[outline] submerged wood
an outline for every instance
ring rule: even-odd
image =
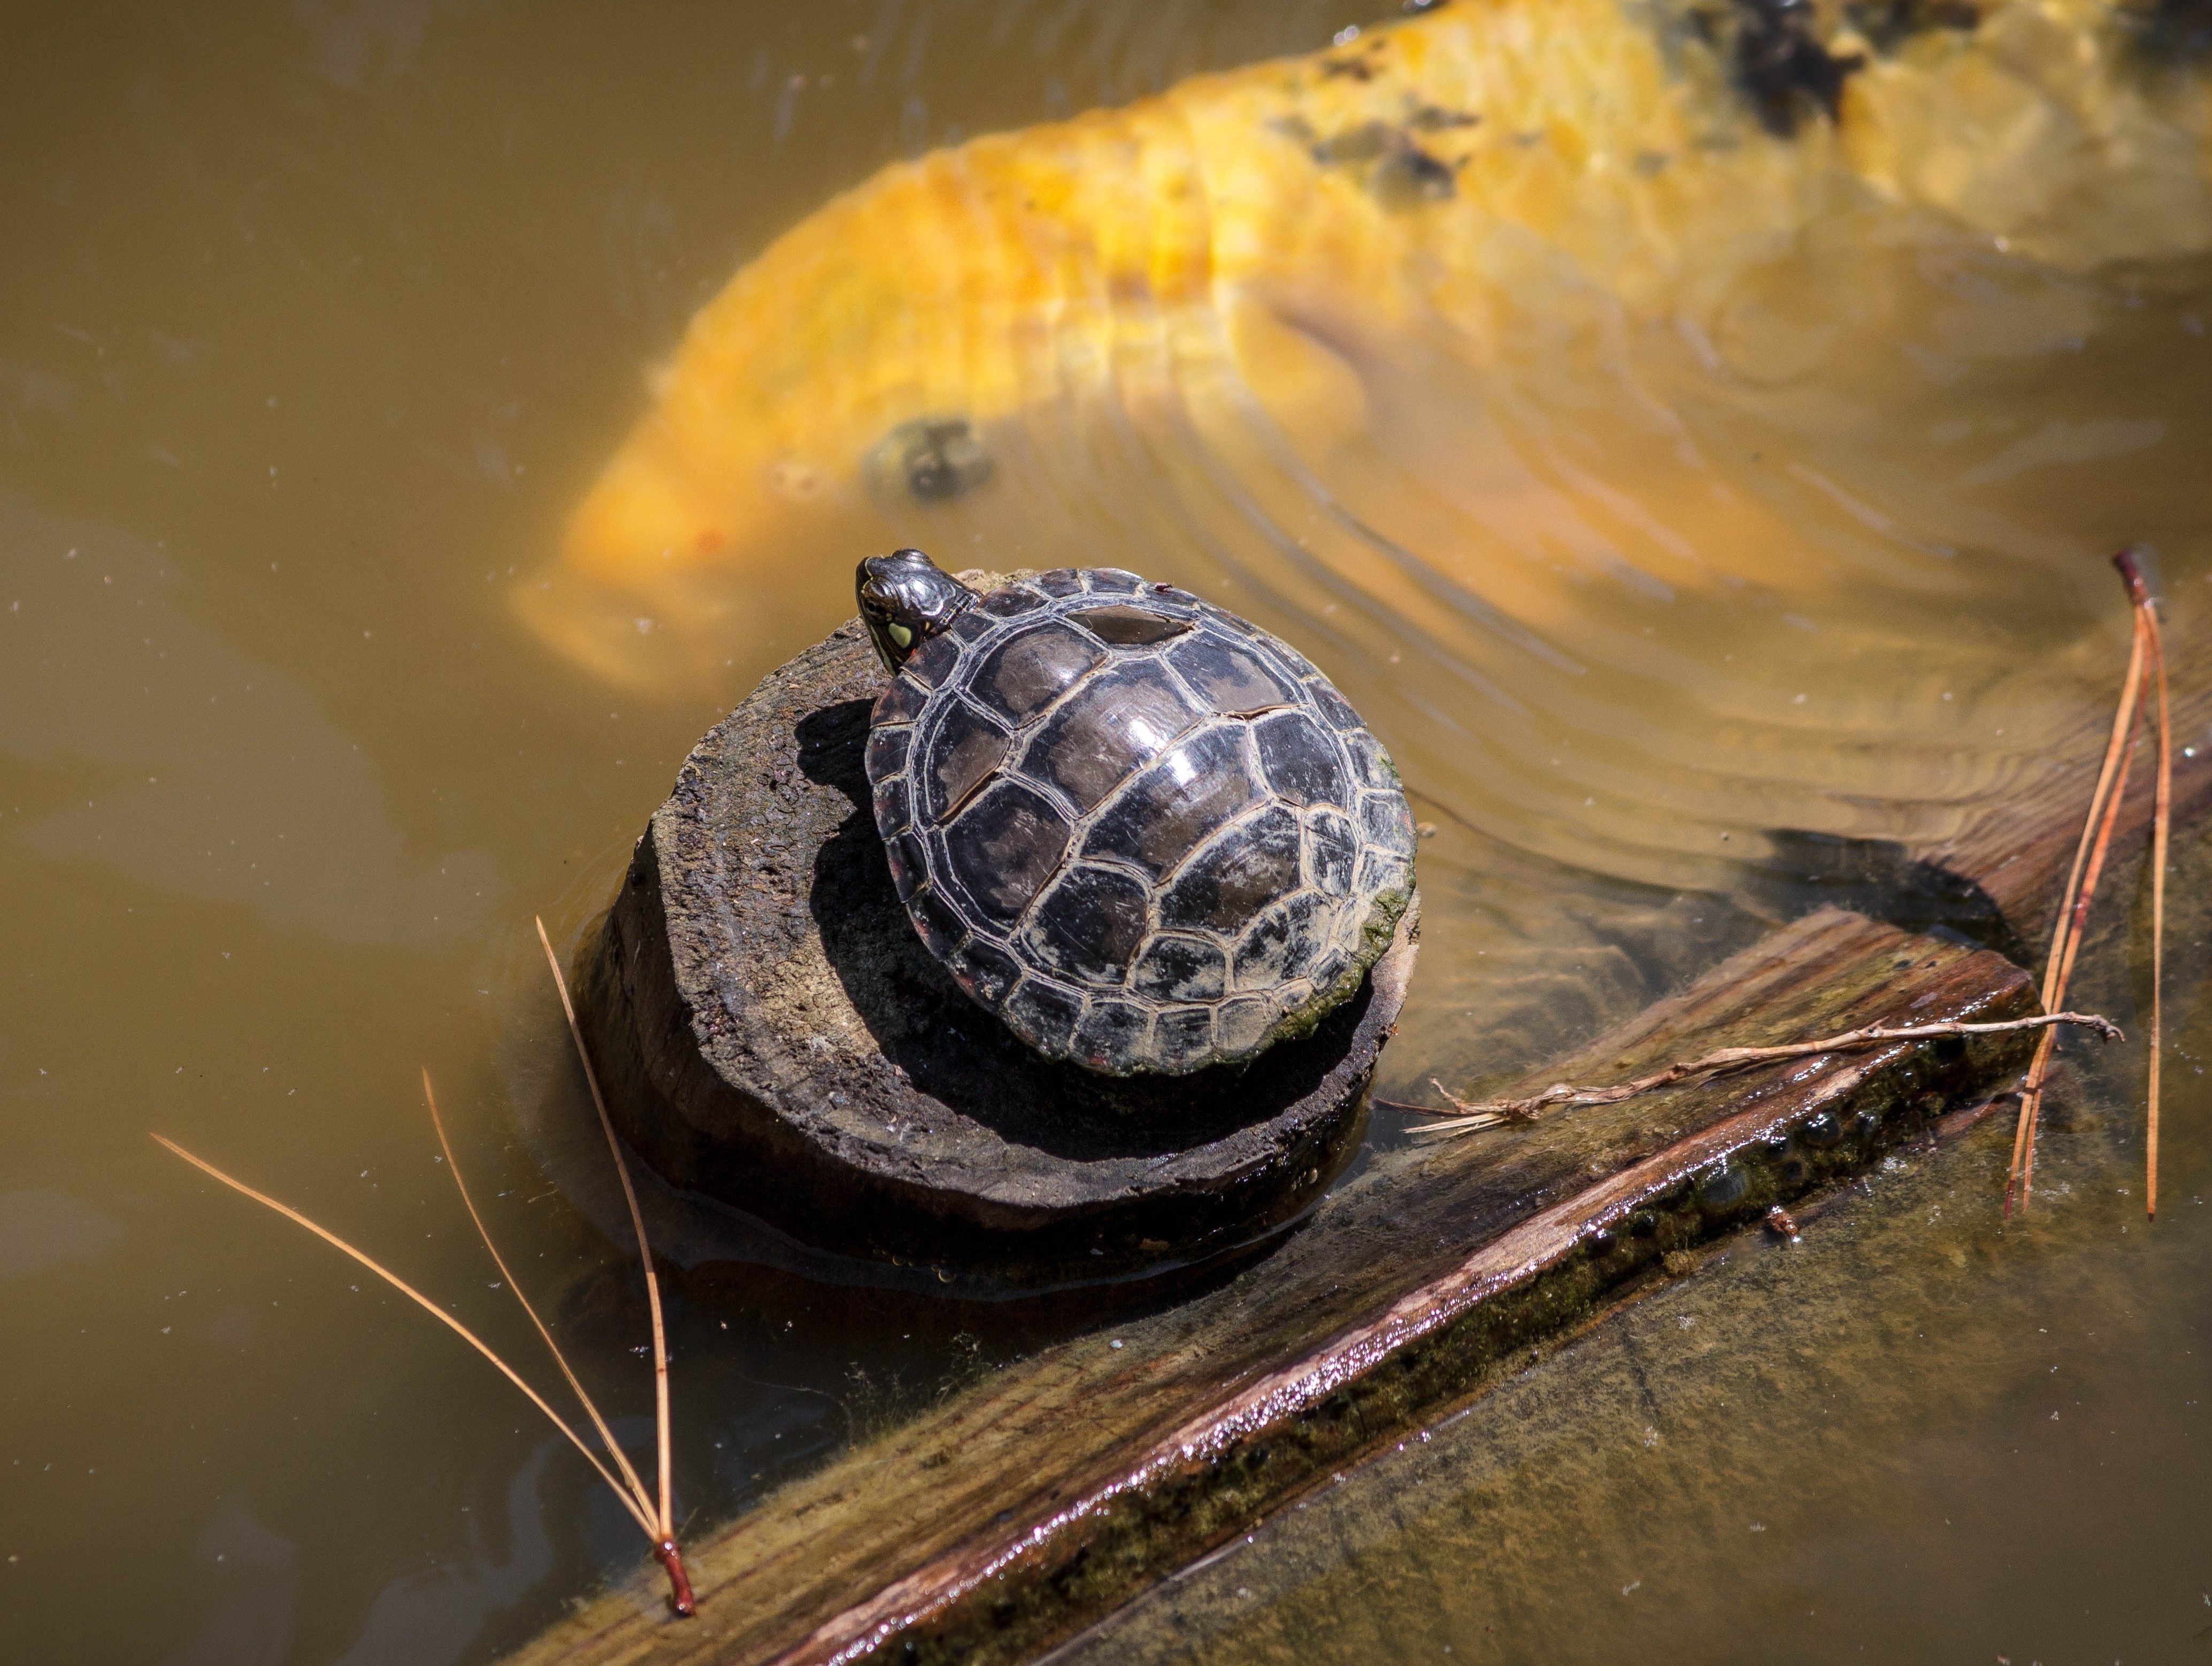
[[[1307,1225],[1263,1263],[1182,1306],[1040,1351],[788,1487],[697,1546],[704,1622],[679,1629],[660,1620],[641,1590],[611,1593],[553,1628],[515,1657],[518,1665],[1030,1658],[1358,1459],[1526,1362],[1531,1346],[1590,1322],[1666,1276],[1695,1247],[1838,1183],[2016,1078],[2034,1043],[2020,1032],[1796,1061],[1466,1140],[1390,1152],[1324,1200]],[[1721,1046],[1771,1044],[1871,1025],[2002,1019],[2035,1010],[2035,981],[2001,954],[1828,909],[1795,922],[1578,1052],[1529,1073],[1523,1093],[1559,1079],[1622,1079]],[[2062,768],[1962,834],[1942,855],[2002,906],[2015,933],[2034,933],[2064,869],[2095,768],[2094,714]],[[2173,814],[2186,819],[2212,798],[2212,769],[2190,761],[2174,776]],[[2185,733],[2212,715],[2212,672],[2175,690]],[[2141,840],[2151,806],[2148,791],[2127,800],[2121,833]]]

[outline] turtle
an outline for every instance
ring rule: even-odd
[[[912,548],[860,561],[855,582],[861,616],[891,681],[874,702],[864,756],[874,814],[894,885],[921,940],[969,995],[1039,1054],[1109,1076],[1172,1075],[1249,1061],[1276,1043],[1304,1035],[1354,994],[1389,944],[1413,895],[1415,829],[1395,764],[1352,706],[1309,660],[1279,638],[1186,590],[1115,568],[1055,569],[978,593]]]

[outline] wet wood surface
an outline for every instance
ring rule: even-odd
[[[1697,1247],[1834,1185],[2010,1082],[2032,1044],[2016,1036],[1911,1044],[1802,1061],[1466,1140],[1388,1152],[1324,1201],[1308,1224],[1266,1261],[1180,1305],[1043,1349],[858,1448],[691,1547],[702,1616],[676,1622],[644,1573],[553,1628],[514,1657],[531,1665],[1031,1658],[1377,1447],[1466,1402],[1546,1340],[1586,1325],[1692,1262]],[[1774,1043],[1870,1025],[2013,1017],[2035,1009],[2033,980],[2004,955],[1829,908],[1795,922],[1522,1085],[1622,1079],[1725,1045]],[[2087,714],[2061,768],[1964,830],[1938,855],[2007,909],[2018,936],[2039,937],[2073,849],[2108,719]],[[2177,656],[2177,749],[2212,719],[2212,679]],[[2212,795],[2212,769],[2178,756],[2176,816],[2196,816]],[[2138,841],[2149,808],[2146,757],[2122,824]]]

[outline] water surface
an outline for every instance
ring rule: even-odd
[[[511,602],[625,430],[690,313],[778,231],[894,155],[1155,90],[1194,71],[1317,46],[1357,18],[1312,4],[341,5],[19,7],[0,64],[0,1614],[24,1658],[164,1663],[485,1660],[641,1557],[627,1521],[505,1385],[397,1298],[154,1147],[157,1128],[373,1248],[528,1356],[435,1157],[416,1077],[428,1066],[512,1262],[562,1312],[585,1372],[646,1436],[642,1318],[528,926],[535,912],[573,945],[693,739],[772,666],[843,616],[853,548],[795,546],[768,626],[702,688],[617,692],[530,636]],[[988,497],[860,532],[999,566],[1106,556],[1214,595],[1300,642],[1371,718],[1419,794],[1426,947],[1383,1093],[1503,1074],[1637,1008],[1808,900],[1775,861],[1775,828],[1934,842],[2044,769],[2043,743],[2108,700],[2126,637],[2106,549],[2152,539],[2172,589],[2212,577],[2201,477],[2212,453],[2212,276],[2197,265],[2058,275],[1939,225],[1894,230],[1844,210],[1745,286],[1717,339],[1661,330],[1596,357],[1528,350],[1503,383],[1474,386],[1411,338],[1389,393],[1317,474],[1231,424],[1199,447],[1127,411],[1078,412]],[[888,1416],[1081,1316],[941,1310],[801,1279],[761,1242],[675,1280],[679,1508],[698,1524],[726,1517]],[[2069,1493],[1993,1467],[2016,1388],[1958,1392],[1973,1349],[1879,1356],[1900,1390],[1830,1430],[1744,1402],[1763,1488],[1819,1499],[1825,1475],[1876,1462],[1957,1392],[1951,1437],[1915,1448],[1933,1487],[2070,1541]],[[2188,1427],[2130,1408],[2179,1394],[2196,1217],[2179,1210],[2128,1323],[2055,1329],[2050,1362],[2106,1386],[2111,1465],[2202,1481]],[[1935,1496],[1867,1490],[1849,1511],[1775,1511],[1818,1598],[1911,1628],[1948,1601],[1940,1583],[1875,1579],[1861,1554]],[[1906,1277],[1868,1300],[1943,1328],[1961,1286],[2005,1314],[2115,1287],[2082,1234],[1972,1256],[1945,1297]],[[1380,1599],[1285,1598],[1282,1626],[1346,1657],[1419,1638],[1455,1569],[1396,1552]],[[1696,1619],[1653,1651],[1789,1656],[1803,1642],[1795,1606],[1754,1600],[1719,1561],[1646,1587]],[[1644,1544],[1583,1491],[1562,1532],[1594,1544],[1591,1591],[1528,1611],[1521,1657],[1565,1657]],[[2203,1542],[2202,1488],[2170,1484],[2099,1520],[2130,1543]],[[1651,1541],[1707,1531],[1696,1471],[1638,1516]],[[1996,1591],[2041,1590],[2047,1562],[1964,1560],[1957,1578]],[[2177,1563],[2121,1558],[2142,1603],[2181,1602]],[[1699,581],[1753,554],[1765,581]]]

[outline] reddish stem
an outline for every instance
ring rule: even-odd
[[[678,1616],[688,1618],[696,1615],[696,1605],[678,1544],[672,1536],[658,1541],[654,1547],[654,1554],[663,1566],[671,1581],[672,1607]]]
[[[2134,548],[2130,546],[2119,550],[2112,557],[2112,563],[2118,571],[2128,587],[2131,605],[2139,607],[2147,606],[2151,600],[2147,585],[2136,560]]]

